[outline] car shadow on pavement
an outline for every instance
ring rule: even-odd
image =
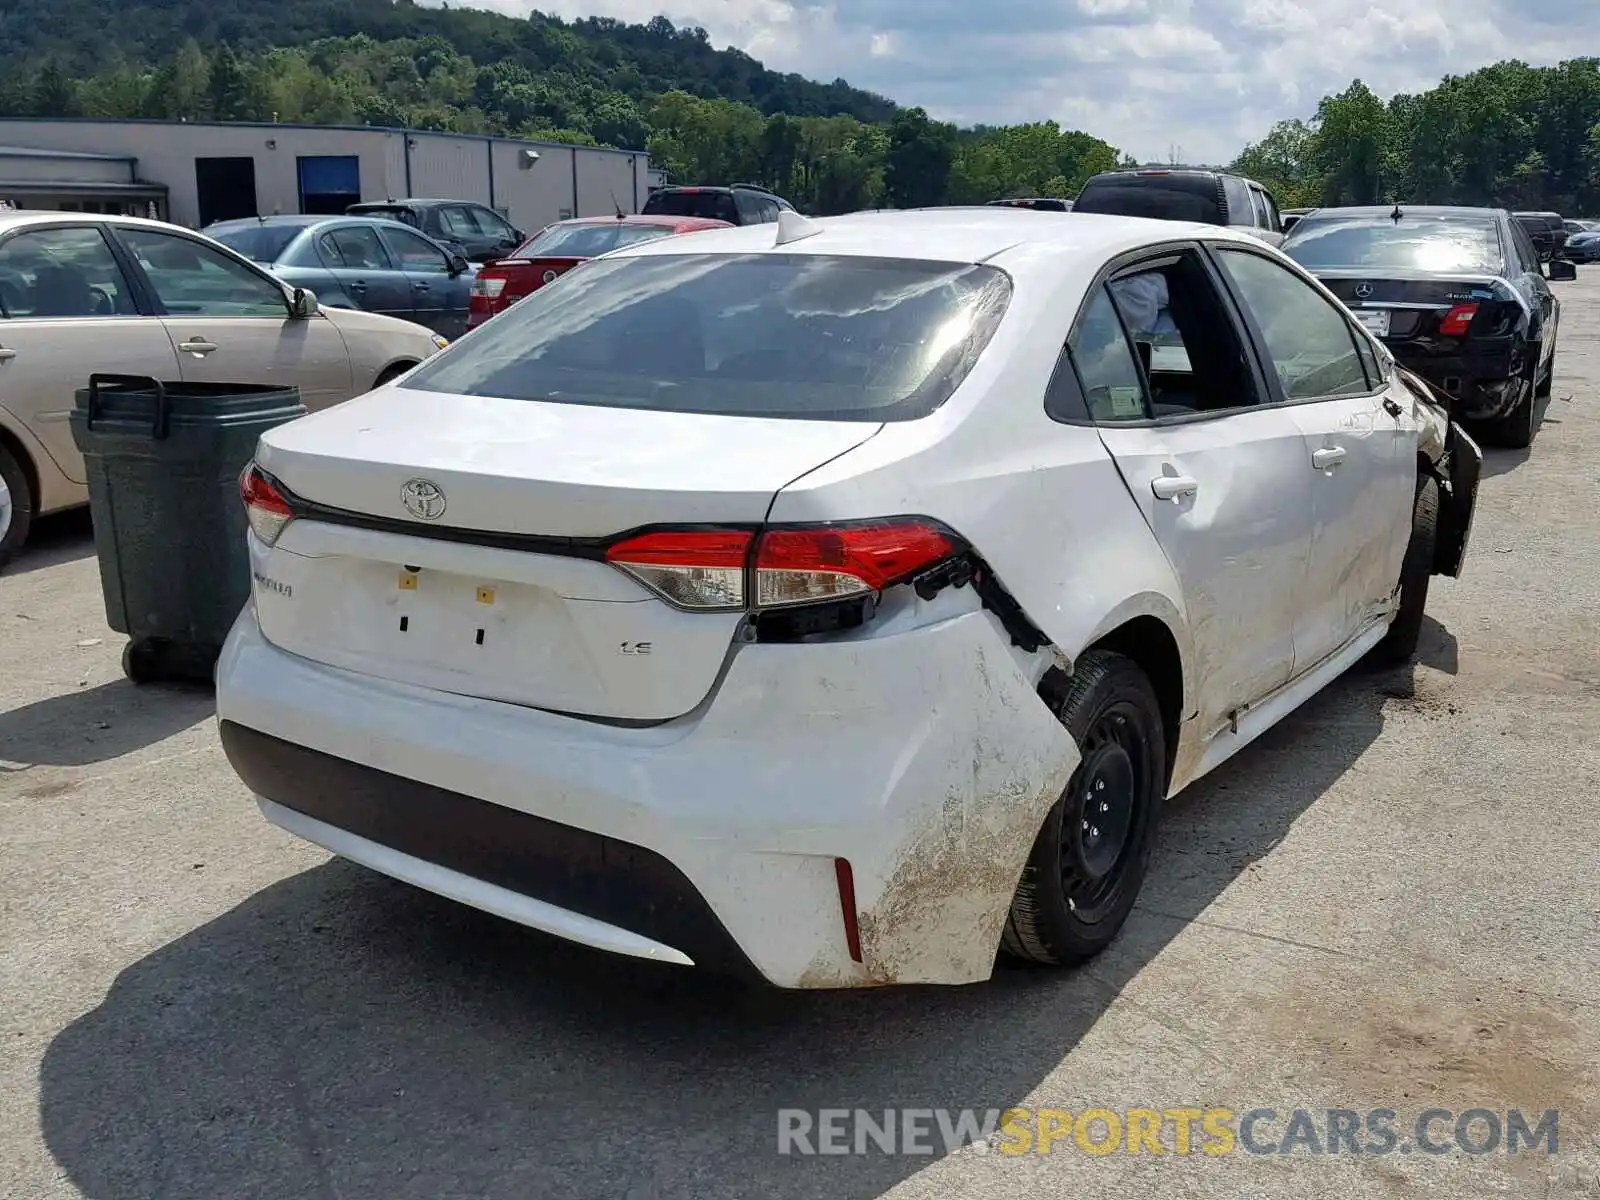
[[[209,718],[215,709],[215,695],[209,688],[181,685],[137,686],[123,679],[97,686],[83,688],[0,713],[0,759],[32,765],[81,766],[108,761],[159,742]]]
[[[1069,973],[1006,968],[982,986],[823,993],[760,991],[697,973],[589,952],[402,886],[338,860],[284,880],[123,970],[99,1005],[54,1037],[41,1064],[42,1133],[57,1163],[81,1193],[107,1200],[236,1196],[402,1200],[456,1196],[590,1200],[595,1197],[791,1198],[876,1196],[930,1164],[928,1157],[777,1155],[778,1108],[1005,1107],[1024,1099],[1088,1033],[1127,983],[1249,866],[1269,852],[1380,733],[1394,675],[1355,670],[1170,807],[1146,891],[1122,938],[1090,967]]]
[[[0,570],[0,576],[8,577],[20,575],[93,556],[95,552],[92,527],[88,509],[84,507],[41,518],[34,524],[23,549],[11,563]]]

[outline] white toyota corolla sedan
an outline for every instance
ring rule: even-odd
[[[623,954],[746,974],[786,988],[983,981],[1001,951],[1046,965],[1082,962],[1113,939],[1141,889],[1162,801],[1220,764],[1368,653],[1404,661],[1415,650],[1430,574],[1456,575],[1468,540],[1482,456],[1433,401],[1311,276],[1256,238],[1212,226],[987,207],[800,218],[641,244],[584,264],[387,388],[269,432],[242,479],[255,587],[217,668],[221,740],[270,822],[372,869],[555,935]]]

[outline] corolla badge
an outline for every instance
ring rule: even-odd
[[[409,514],[421,520],[435,520],[444,514],[446,507],[445,495],[438,485],[426,479],[417,478],[407,481],[401,488],[402,503]]]
[[[1354,295],[1359,299],[1366,299],[1372,296],[1374,289],[1372,283],[1363,281],[1354,288]]]

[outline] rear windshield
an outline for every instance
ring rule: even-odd
[[[731,194],[724,192],[700,191],[661,191],[649,196],[641,212],[648,215],[668,215],[717,219],[737,224],[739,220],[737,207]]]
[[[409,376],[405,387],[425,391],[654,410],[802,419],[881,421],[914,419],[932,411],[953,392],[990,339],[1012,293],[1008,276],[992,266],[850,256],[846,255],[630,255],[589,262],[525,299]]]
[[[375,205],[353,205],[346,210],[348,215],[359,215],[379,217],[399,221],[417,228],[421,228],[421,223],[414,211],[408,207]]]
[[[1216,178],[1205,176],[1120,176],[1098,180],[1090,179],[1073,203],[1072,211],[1080,213],[1129,216],[1226,225],[1226,216],[1221,205],[1219,184]]]
[[[259,263],[268,264],[277,262],[289,245],[304,229],[299,226],[259,225],[253,227],[247,226],[207,233],[213,238],[247,258]]]
[[[1307,218],[1297,223],[1282,249],[1307,269],[1384,268],[1445,273],[1501,274],[1505,262],[1498,231],[1491,220],[1474,217],[1414,217],[1394,221],[1386,217],[1357,219]]]
[[[672,227],[630,223],[617,222],[612,224],[570,225],[552,226],[528,241],[511,256],[520,258],[552,256],[588,258],[597,256],[622,247],[671,235]]]

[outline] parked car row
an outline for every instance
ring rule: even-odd
[[[1482,454],[1436,396],[1326,284],[1264,239],[1259,227],[972,207],[806,219],[635,240],[548,282],[400,380],[265,434],[243,482],[254,593],[218,664],[218,714],[224,751],[273,824],[375,870],[544,931],[608,951],[742,974],[788,988],[987,979],[999,952],[1038,964],[1080,963],[1110,943],[1140,895],[1163,803],[1236,753],[1367,654],[1400,663],[1415,654],[1432,576],[1458,574],[1471,530]]]
[[[325,408],[394,379],[436,352],[447,340],[416,324],[349,308],[323,307],[311,291],[285,282],[215,240],[171,225],[139,219],[85,214],[11,211],[0,213],[0,566],[22,547],[34,516],[87,503],[87,480],[68,422],[76,393],[96,370],[189,382],[265,383],[297,386],[311,409]]]

